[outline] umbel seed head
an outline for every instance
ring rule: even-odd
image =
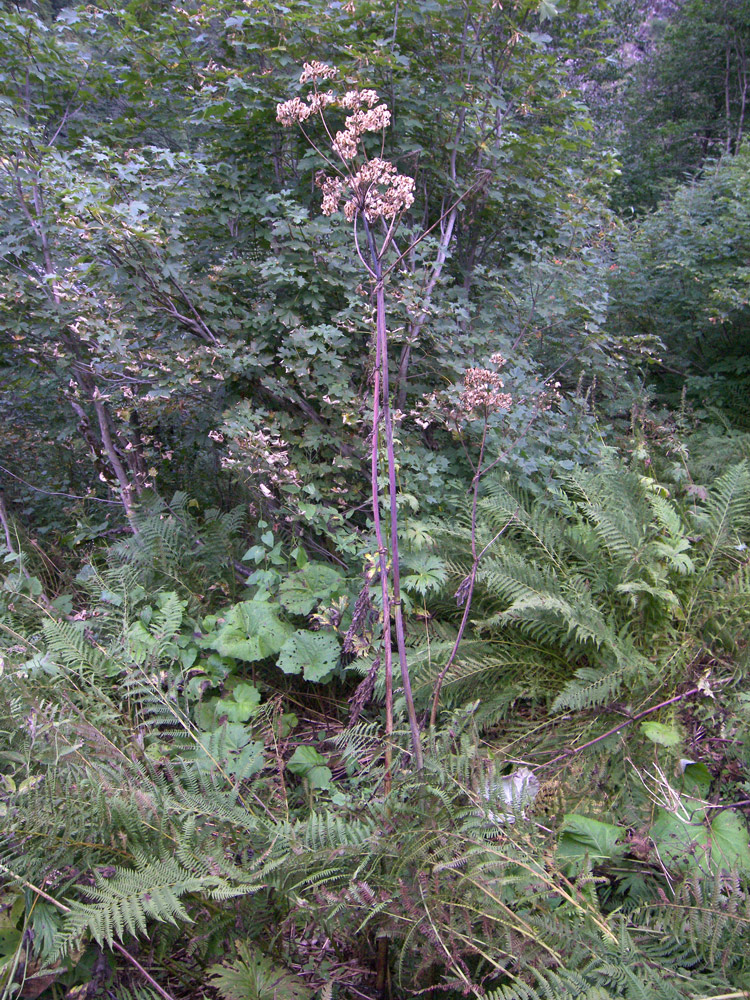
[[[324,116],[325,108],[336,107],[352,112],[345,119],[345,127],[335,133],[331,141],[332,149],[341,162],[341,171],[333,177],[322,171],[316,176],[316,183],[323,195],[321,210],[328,217],[340,209],[342,198],[344,215],[351,222],[361,215],[370,223],[380,218],[392,220],[412,205],[414,200],[414,179],[399,173],[391,162],[378,157],[367,160],[361,139],[366,132],[381,132],[391,124],[391,112],[385,104],[380,104],[377,92],[371,89],[348,90],[342,96],[318,90],[318,82],[336,79],[336,70],[323,63],[314,61],[305,64],[300,79],[301,84],[312,82],[313,90],[304,101],[298,96],[277,105],[277,121],[285,127],[302,124],[315,115]],[[326,130],[330,138],[331,134],[326,123]],[[357,166],[358,156],[363,162]]]

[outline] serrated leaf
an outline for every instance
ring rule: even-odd
[[[216,717],[225,716],[229,722],[238,723],[247,721],[254,715],[261,698],[260,692],[253,684],[241,683],[234,688],[231,699],[221,699],[216,704]]]
[[[225,622],[216,633],[210,636],[207,644],[223,656],[228,656],[248,662],[253,662],[277,654],[292,633],[292,627],[280,619],[274,606],[267,602],[255,600],[236,604],[226,615]]]
[[[706,814],[706,804],[686,796],[680,799],[681,808],[676,812],[659,809],[657,818],[652,826],[650,834],[667,866],[673,868],[696,867],[704,871],[731,870],[738,868],[750,871],[750,838],[744,821],[740,815],[730,809],[719,811],[708,826],[703,820]]]
[[[289,575],[282,583],[279,589],[279,601],[291,614],[308,615],[318,603],[328,600],[343,589],[344,577],[334,568],[321,562],[309,562],[296,572]]]
[[[405,561],[405,565],[411,572],[401,578],[402,585],[405,590],[417,593],[422,596],[431,591],[436,591],[440,589],[447,579],[447,571],[444,561],[437,556],[419,553],[409,556]]]
[[[216,965],[209,967],[210,982],[224,1000],[311,1000],[313,993],[300,978],[284,967],[276,965],[269,957],[245,942],[236,942],[239,957],[224,965]]]
[[[620,856],[626,849],[624,844],[620,843],[626,832],[624,828],[577,814],[568,814],[564,816],[557,852],[559,857],[570,859],[576,869],[587,858],[592,865]]]
[[[338,663],[340,652],[338,640],[331,633],[297,630],[287,641],[281,651],[277,662],[280,669],[287,674],[302,674],[305,680],[315,682],[323,680],[334,670]]]
[[[727,809],[719,812],[712,822],[710,827],[713,852],[712,859],[719,862],[721,867],[731,870],[740,868],[746,871],[750,870],[750,838],[746,824],[742,816],[734,810]]]

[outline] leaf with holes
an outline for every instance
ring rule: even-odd
[[[283,581],[279,589],[279,599],[284,608],[293,614],[308,615],[320,602],[326,602],[343,593],[344,581],[342,574],[329,565],[318,562],[309,562],[298,571],[291,574]]]
[[[302,674],[305,680],[315,682],[326,680],[338,664],[340,651],[338,641],[332,633],[297,630],[287,641],[281,651],[277,662],[280,669],[287,674]]]

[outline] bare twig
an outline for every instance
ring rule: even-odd
[[[600,742],[624,728],[654,712],[692,696],[705,693],[701,688],[696,687],[662,702],[631,717],[597,737],[578,747],[572,748],[544,763],[536,765],[536,769],[548,767],[561,760],[567,759]]]

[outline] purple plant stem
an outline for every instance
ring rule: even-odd
[[[559,761],[573,756],[603,740],[629,725],[658,710],[702,692],[700,688],[692,688],[687,691],[662,702],[633,716],[590,741],[578,747],[566,751],[551,760],[537,766],[536,768],[547,767]]]
[[[376,358],[373,388],[373,417],[371,451],[371,488],[373,520],[377,544],[381,585],[383,613],[383,635],[385,682],[386,737],[385,758],[386,769],[384,785],[386,793],[390,791],[391,783],[391,766],[392,762],[391,739],[393,731],[393,677],[390,602],[388,587],[387,552],[382,533],[378,476],[379,429],[380,417],[380,339],[376,336]]]
[[[485,412],[483,431],[478,460],[472,484],[473,489],[472,498],[471,537],[472,565],[468,578],[468,591],[465,601],[464,612],[457,636],[447,662],[438,675],[434,687],[430,718],[430,728],[435,726],[441,689],[444,679],[453,663],[465,631],[472,602],[474,586],[478,563],[476,543],[476,531],[478,496],[480,475],[487,435],[487,413]]]
[[[396,467],[389,394],[388,352],[384,288],[381,263],[367,219],[363,215],[363,222],[368,241],[376,283],[376,342],[379,346],[381,381],[381,391],[384,431],[387,456],[390,510],[391,576],[393,587],[393,599],[391,603],[394,613],[397,648],[411,736],[414,764],[420,772],[423,768],[423,758],[420,732],[415,709],[407,661],[400,589],[400,576],[398,532]]]

